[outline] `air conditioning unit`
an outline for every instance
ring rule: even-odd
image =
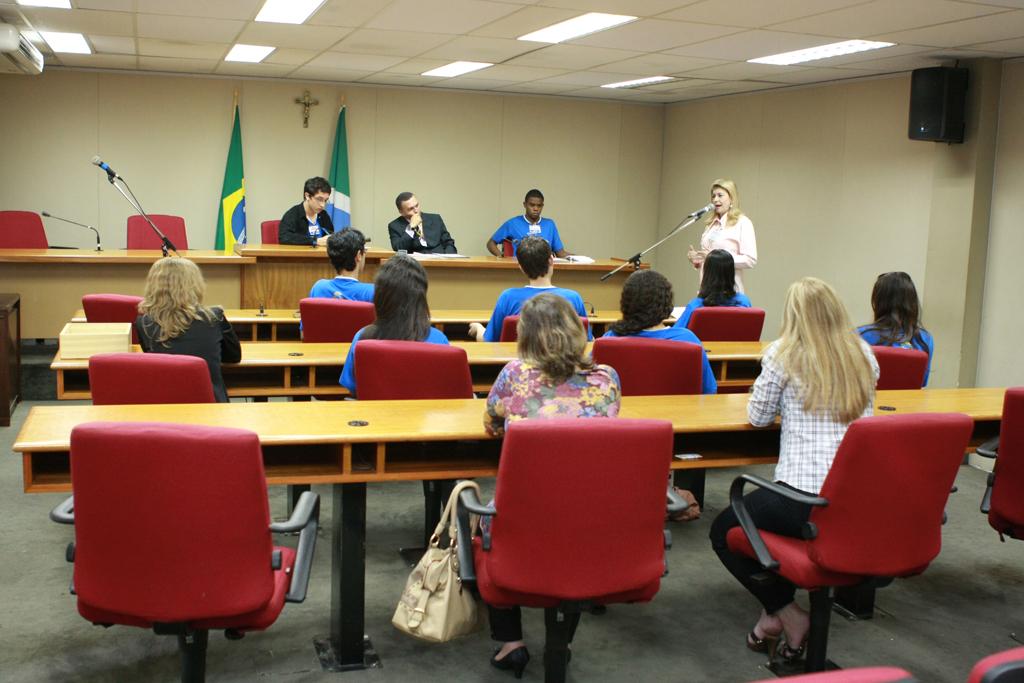
[[[44,59],[42,54],[28,39],[24,37],[16,27],[0,23],[0,73],[23,73],[33,75],[39,74],[43,71]]]

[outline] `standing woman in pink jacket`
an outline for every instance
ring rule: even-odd
[[[734,260],[736,289],[737,293],[744,293],[742,274],[743,270],[753,268],[758,260],[754,227],[749,218],[740,211],[736,184],[731,179],[718,179],[713,182],[711,190],[711,199],[714,209],[707,219],[706,226],[701,238],[700,249],[696,251],[691,244],[687,257],[695,268],[700,269],[702,281],[704,259],[709,252],[715,249],[722,249],[732,254]]]

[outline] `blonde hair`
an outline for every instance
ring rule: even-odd
[[[593,362],[584,356],[587,340],[580,318],[567,300],[555,294],[545,293],[530,298],[523,304],[517,328],[518,341],[517,348],[520,359],[535,365],[554,383],[563,382],[580,370],[593,368]]]
[[[784,372],[799,381],[803,394],[803,406],[806,411],[831,413],[838,422],[848,423],[861,416],[874,396],[875,379],[870,362],[865,354],[860,339],[854,332],[845,308],[832,287],[820,279],[807,277],[792,284],[787,291],[784,307],[781,335],[777,347],[777,359]]]
[[[188,259],[177,257],[166,257],[155,262],[148,273],[143,300],[139,305],[139,311],[150,319],[142,324],[154,323],[159,329],[156,341],[166,345],[168,341],[181,335],[198,319],[213,323],[214,315],[210,309],[202,305],[205,289],[205,282],[197,265]]]
[[[739,207],[739,199],[737,187],[732,179],[720,179],[713,181],[711,188],[711,193],[716,188],[722,189],[730,196],[731,202],[730,209],[727,211],[724,223],[727,226],[734,225],[743,214]],[[715,211],[708,212],[708,217],[705,222],[705,226],[710,226],[717,216]]]

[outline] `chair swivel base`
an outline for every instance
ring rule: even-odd
[[[382,668],[382,664],[379,656],[375,651],[369,636],[364,636],[362,660],[354,662],[342,662],[340,653],[329,636],[323,636],[314,639],[314,644],[319,661],[323,670],[340,672],[378,668]]]

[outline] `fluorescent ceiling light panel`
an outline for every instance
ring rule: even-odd
[[[260,62],[277,48],[270,46],[261,46],[241,44],[235,44],[225,58],[225,61],[236,62],[245,62],[256,63]]]
[[[634,88],[652,84],[675,80],[673,77],[661,76],[648,77],[620,82],[607,84],[600,86],[603,88]]]
[[[260,22],[295,24],[302,24],[323,4],[325,0],[267,0],[254,20]]]
[[[494,65],[491,63],[466,61],[457,61],[422,73],[421,76],[447,77],[453,77],[480,70]]]
[[[609,14],[592,12],[561,22],[540,30],[518,37],[518,40],[525,41],[549,43],[558,43],[601,31],[636,20],[635,16]]]
[[[83,54],[93,54],[82,33],[77,33],[39,31],[40,34],[53,52],[58,53]]]
[[[70,0],[18,0],[18,4],[24,6],[71,9]]]
[[[850,40],[815,47],[747,60],[750,63],[777,65],[790,65],[823,59],[860,52],[874,50],[894,46],[896,43],[859,40]]]

